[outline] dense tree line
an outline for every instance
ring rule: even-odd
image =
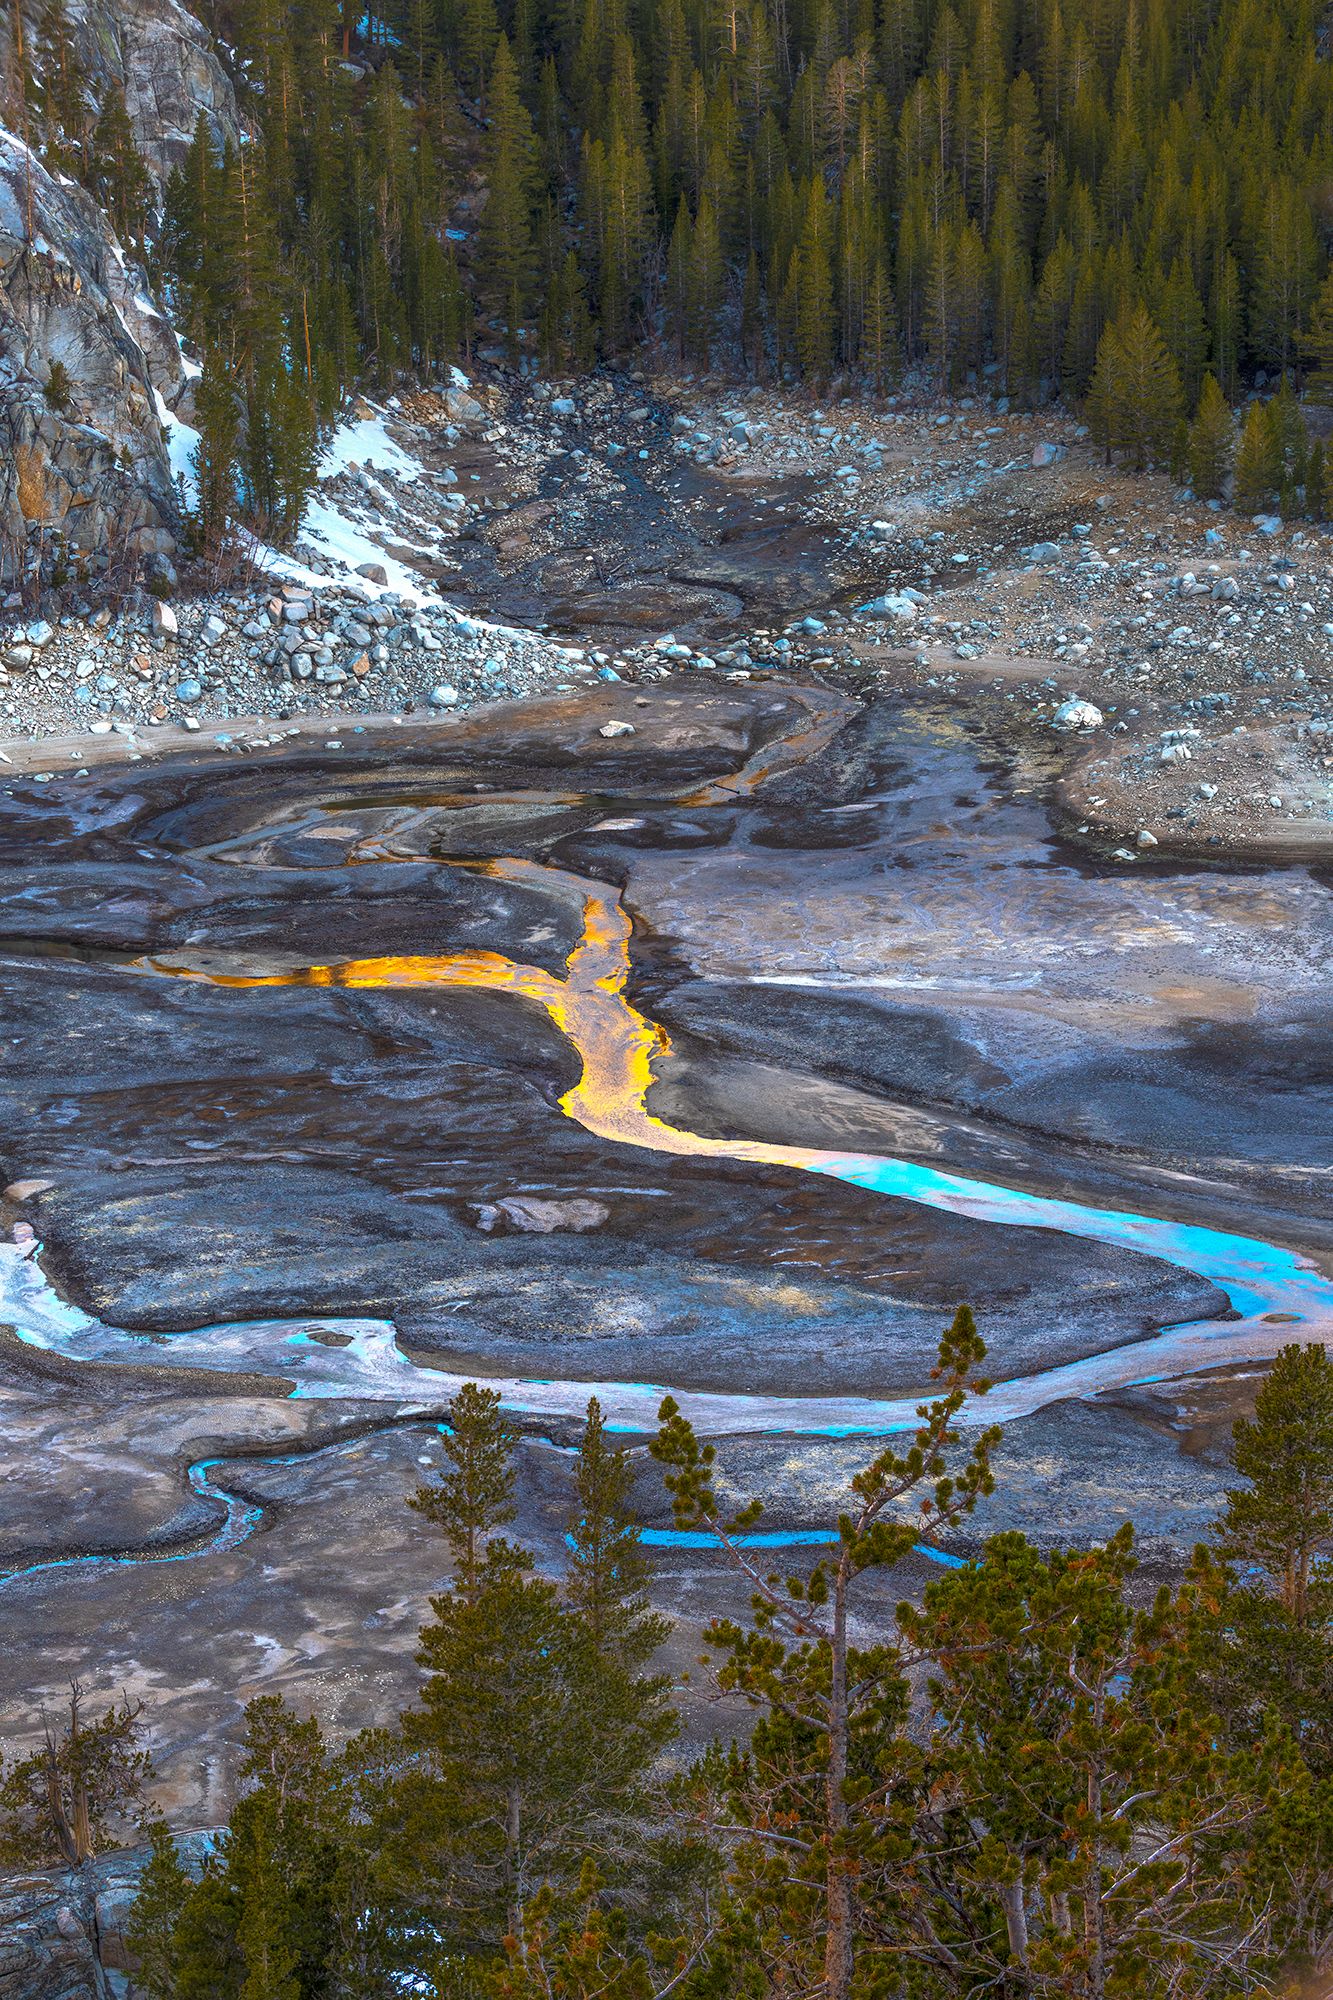
[[[368,15],[346,0],[211,0],[211,27],[233,58],[253,141],[220,151],[202,118],[187,164],[171,181],[158,253],[188,331],[240,395],[249,455],[238,471],[256,509],[280,525],[301,483],[302,422],[326,417],[349,381],[432,373],[467,350],[478,321],[563,369],[641,350],[823,383],[836,371],[882,385],[907,363],[954,389],[982,368],[1011,396],[1092,396],[1104,436],[1136,460],[1188,461],[1185,422],[1214,410],[1210,376],[1230,404],[1257,373],[1328,376],[1333,362],[1333,293],[1327,281],[1333,226],[1333,67],[1321,58],[1315,0],[987,0],[384,0]],[[144,234],[146,197],[118,100],[92,103],[59,0],[46,0],[26,53],[29,101],[52,154],[95,186],[132,234]],[[1147,390],[1148,412],[1134,419],[1127,384]]]
[[[379,374],[434,365],[464,338],[469,304],[516,336],[527,327],[553,360],[662,340],[704,366],[720,354],[822,381],[839,368],[883,379],[903,361],[926,364],[950,387],[990,362],[1010,393],[1088,392],[1103,330],[1142,304],[1156,324],[1191,413],[1209,368],[1231,399],[1248,372],[1297,369],[1328,258],[1333,75],[1316,50],[1318,14],[1310,0],[1160,0],[1072,9],[1055,0],[498,0],[384,0],[373,76],[355,78],[339,64],[350,24],[334,0],[217,0],[217,30],[237,44],[264,132],[256,167],[284,254],[318,301],[319,348],[345,357],[348,337]],[[447,233],[478,165],[487,191],[459,263]]]
[[[713,1622],[701,1663],[718,1691],[749,1705],[754,1727],[686,1758],[669,1678],[653,1669],[672,1627],[649,1607],[628,1456],[610,1444],[594,1401],[573,1470],[564,1576],[546,1577],[505,1531],[514,1520],[514,1438],[494,1393],[468,1385],[451,1407],[447,1470],[411,1503],[445,1538],[451,1576],[420,1635],[421,1697],[396,1724],[337,1747],[275,1697],[250,1705],[240,1801],[216,1855],[192,1878],[159,1822],[131,1927],[139,2000],[349,2000],[400,1993],[499,2000],[689,2000],[972,2000],[1191,2000],[1294,1993],[1302,1977],[1333,1962],[1333,1367],[1322,1347],[1284,1349],[1234,1436],[1241,1485],[1177,1588],[1137,1589],[1131,1527],[1094,1549],[1041,1551],[1017,1532],[998,1533],[910,1601],[899,1601],[894,1575],[916,1544],[960,1523],[991,1488],[997,1433],[976,1427],[983,1347],[964,1308],[942,1342],[937,1399],[852,1478],[823,1552],[784,1575],[752,1536],[761,1508],[723,1504],[714,1455],[668,1399],[654,1445],[679,1526],[711,1543],[749,1589],[750,1613]],[[70,1725],[3,1774],[0,1819],[12,1859],[71,1861],[71,1827],[82,1813],[84,1859],[143,1792],[136,1714],[122,1705],[89,1722],[76,1698]]]

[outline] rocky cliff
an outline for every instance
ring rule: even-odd
[[[15,136],[0,129],[0,578],[13,581],[40,560],[48,577],[67,571],[95,572],[175,547],[176,499],[145,343],[164,330],[148,305],[138,303],[118,246],[92,200],[72,183],[54,178]],[[160,370],[169,350],[157,339]]]
[[[41,574],[45,581],[136,571],[148,557],[173,553],[178,536],[177,500],[157,397],[174,410],[186,388],[177,341],[92,200],[68,179],[50,173],[14,134],[0,127],[0,585]],[[180,0],[66,0],[66,18],[79,65],[96,104],[121,90],[140,149],[160,188],[172,166],[182,159],[202,110],[219,141],[237,138],[239,127],[233,87],[203,25]],[[38,5],[24,5],[30,46],[36,46]]]
[[[122,91],[138,147],[160,183],[185,153],[201,109],[208,117],[215,140],[237,139],[240,130],[233,88],[203,25],[181,0],[66,0],[66,16],[79,62],[99,103],[111,87]],[[37,33],[39,0],[24,0],[30,39]]]

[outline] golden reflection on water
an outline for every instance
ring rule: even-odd
[[[229,973],[154,957],[134,961],[135,968],[224,988],[321,987],[352,989],[452,989],[506,993],[538,1004],[577,1051],[583,1064],[579,1081],[559,1099],[562,1110],[596,1136],[662,1152],[725,1157],[802,1168],[831,1156],[820,1150],[714,1138],[670,1126],[647,1111],[646,1096],[655,1079],[655,1065],[672,1051],[665,1031],[638,1011],[625,996],[630,968],[631,922],[616,892],[608,886],[592,887],[565,871],[517,859],[501,859],[479,864],[482,871],[501,880],[545,889],[577,887],[583,898],[583,932],[567,958],[565,978],[490,951],[370,957],[263,974]]]

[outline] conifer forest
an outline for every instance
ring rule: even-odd
[[[0,2000],[1333,2000],[1333,5],[1287,0],[0,0]]]

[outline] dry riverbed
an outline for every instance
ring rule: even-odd
[[[357,404],[330,451],[304,543],[230,592],[198,594],[194,577],[163,605],[142,598],[91,613],[71,591],[42,619],[11,603],[0,616],[0,734],[39,746],[74,729],[121,737],[124,755],[148,757],[197,731],[223,756],[252,756],[294,726],[336,746],[376,715],[445,713],[490,699],[574,690],[598,677],[640,684],[682,669],[740,675],[805,665],[831,682],[943,694],[993,727],[1051,737],[1068,831],[1127,864],[1154,849],[1321,854],[1333,836],[1333,542],[1323,531],[1211,509],[1155,478],[1108,469],[1072,419],[1015,412],[980,396],[942,407],[904,397],[816,406],[786,394],[636,377],[529,386],[484,370],[471,384],[377,410]],[[1065,748],[1053,743],[1076,702]]]

